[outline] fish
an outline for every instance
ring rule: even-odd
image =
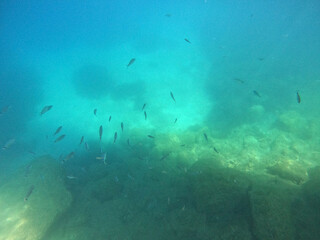
[[[205,138],[207,142],[208,140],[208,138],[206,133],[203,133],[203,134]]]
[[[127,142],[128,146],[132,146],[130,144],[130,141],[128,137]]]
[[[123,133],[123,131],[124,125],[122,121],[121,123],[121,129]]]
[[[255,95],[260,98],[262,96],[259,94],[260,93],[255,90],[253,91],[254,95]]]
[[[191,44],[191,43],[187,38],[183,39],[190,44]]]
[[[94,112],[93,110],[95,117],[97,113],[97,109],[94,109]]]
[[[237,78],[232,79],[243,84],[244,82],[244,80]]]
[[[46,113],[47,112],[52,109],[53,105],[47,105],[46,107],[45,105],[40,113],[40,115],[42,115]]]
[[[297,96],[297,102],[300,103],[301,102],[301,98],[299,92],[298,91],[296,92]]]
[[[96,157],[96,159],[101,160],[103,160],[104,164],[107,165],[106,160],[106,153],[100,153],[102,154],[98,157]]]
[[[144,103],[142,107],[142,111],[145,109],[146,105],[146,103]]]
[[[7,150],[9,147],[15,143],[15,139],[9,139],[4,145],[2,148],[3,150]]]
[[[0,112],[0,115],[4,114],[12,107],[9,105],[7,105],[3,107]]]
[[[132,58],[127,65],[127,68],[132,65],[135,61],[137,59],[133,58]]]
[[[171,17],[171,15],[172,14],[168,13],[164,15],[167,17]]]
[[[24,199],[24,201],[27,201],[32,193],[34,189],[34,185],[32,185],[29,189]]]
[[[261,57],[257,59],[260,61],[262,61],[266,58]]]
[[[149,138],[154,139],[155,137],[151,135],[147,135]]]
[[[84,140],[84,136],[82,136],[79,144],[80,146],[82,144]]]
[[[147,120],[147,114],[145,110],[144,112],[145,120]]]
[[[117,132],[115,132],[114,137],[114,144],[116,142],[117,138]]]
[[[174,125],[177,121],[177,117],[174,122]]]
[[[61,131],[62,127],[63,126],[59,126],[56,130],[54,134],[55,135],[59,133]]]
[[[172,92],[170,91],[171,98],[172,98],[175,103],[176,101]]]
[[[214,151],[219,154],[219,151],[214,147],[213,146]]]
[[[69,160],[74,157],[74,152],[70,152],[63,160],[63,162],[65,162]]]
[[[160,160],[161,161],[167,158],[170,154],[171,153],[166,153],[168,154],[163,155]]]
[[[112,116],[110,114],[109,119],[109,123],[111,120]]]
[[[25,171],[25,175],[23,175],[27,178],[29,175],[30,169],[32,168],[32,164],[30,164],[26,167]]]
[[[103,131],[103,126],[101,125],[99,129],[99,134],[100,142],[102,137]]]
[[[89,150],[89,146],[87,142],[85,142],[85,148],[88,152]]]
[[[72,180],[73,179],[77,179],[77,177],[70,175],[68,176],[67,177],[67,178]]]
[[[53,142],[55,143],[60,141],[65,138],[66,135],[64,134],[60,136]]]

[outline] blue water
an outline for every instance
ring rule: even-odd
[[[74,199],[88,198],[86,203],[74,201],[47,229],[37,230],[43,232],[40,239],[148,239],[152,236],[157,239],[291,239],[320,239],[320,233],[312,227],[320,218],[311,208],[319,208],[319,191],[311,188],[319,179],[310,177],[310,171],[319,165],[320,103],[320,2],[315,0],[299,1],[215,1],[211,0],[185,1],[73,1],[4,1],[0,3],[0,161],[0,186],[8,183],[40,156],[47,156],[60,168],[59,176]],[[234,209],[224,215],[222,203],[189,182],[210,182],[202,188],[215,189],[230,201],[236,191],[222,180],[222,191],[214,178],[230,180],[229,175],[239,174],[239,179],[267,176],[297,187],[287,201],[278,200],[288,208],[299,199],[304,203],[301,212],[291,212],[290,228],[285,235],[271,223],[260,223],[261,212],[253,210],[258,198],[255,193],[261,186],[252,179],[243,185],[243,191],[250,203],[240,206],[246,213]],[[41,171],[22,191],[27,192],[30,184],[35,184],[34,195],[38,194],[36,184],[46,184],[47,178]],[[77,225],[72,216],[86,204],[97,208],[91,212],[79,211],[85,222]],[[115,187],[115,196],[103,196],[87,193],[107,191],[101,181]],[[0,239],[19,239],[8,235],[0,221]],[[204,163],[211,159],[220,170],[204,171],[211,168]],[[313,225],[304,232],[298,219]],[[119,215],[117,209],[129,204],[130,209]],[[105,211],[112,216],[105,220],[99,211]],[[42,108],[52,105],[52,109],[41,115]],[[101,142],[98,135],[100,125],[103,129]],[[155,188],[169,194],[157,195]],[[58,126],[62,126],[61,132],[54,136]],[[55,142],[64,133],[65,139]],[[67,228],[62,231],[61,226],[78,226]],[[150,176],[148,171],[156,171],[155,175]],[[97,207],[97,199],[104,203]],[[264,217],[272,221],[275,216]],[[133,57],[135,62],[127,66]],[[85,141],[79,145],[82,135]],[[66,157],[73,152],[74,157]]]

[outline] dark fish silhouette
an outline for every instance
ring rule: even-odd
[[[114,144],[116,142],[117,138],[117,132],[115,132],[114,137]]]
[[[55,143],[60,141],[65,138],[66,135],[62,135],[58,137],[54,142]]]
[[[166,17],[170,17],[173,16],[169,13],[165,14]]]
[[[174,122],[174,125],[177,121],[177,117]]]
[[[142,112],[145,108],[146,106],[146,103],[144,103],[142,108]]]
[[[89,146],[87,142],[85,142],[85,148],[88,152],[89,150]]]
[[[146,111],[144,111],[145,121],[147,119],[147,115]]]
[[[191,43],[186,37],[184,40],[189,43],[191,44]]]
[[[63,160],[63,162],[65,162],[74,157],[74,152],[70,152]]]
[[[97,113],[97,109],[94,109],[94,115],[96,116]]]
[[[9,105],[5,106],[1,109],[0,114],[1,115],[6,113],[11,107],[12,106]]]
[[[297,91],[296,95],[297,93],[297,102],[300,103],[301,102],[301,98],[299,92]]]
[[[154,139],[155,137],[151,135],[147,135],[148,137]]]
[[[59,126],[56,130],[54,134],[55,135],[59,133],[61,131],[62,127],[63,126]]]
[[[99,136],[101,142],[103,131],[103,126],[101,125],[99,129]]]
[[[213,146],[214,151],[219,154],[219,151],[214,147]]]
[[[238,78],[234,78],[234,80],[239,82],[243,84],[245,82],[243,80]]]
[[[26,195],[24,199],[24,201],[27,201],[32,193],[34,189],[34,185],[32,185]]]
[[[168,153],[164,155],[160,158],[160,162],[161,161],[167,158],[170,154],[171,153]]]
[[[40,114],[41,115],[45,114],[47,112],[52,109],[53,105],[48,105],[44,107],[43,108]]]
[[[127,68],[133,64],[135,62],[135,58],[132,58],[127,65]]]
[[[80,146],[84,140],[84,136],[82,136],[79,144]]]
[[[121,123],[121,129],[123,133],[123,131],[124,125],[122,121]]]
[[[132,146],[130,144],[130,141],[128,137],[127,142],[128,146]]]
[[[109,123],[111,120],[112,116],[110,114],[109,119]]]
[[[259,94],[260,93],[255,90],[253,91],[254,95],[255,95],[260,98],[262,96]]]
[[[203,134],[206,140],[207,142],[208,140],[208,138],[206,133]]]
[[[170,91],[171,98],[174,100],[175,103],[176,101],[174,97],[172,92]]]

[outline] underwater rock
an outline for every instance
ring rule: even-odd
[[[238,229],[232,236],[243,236],[243,239],[251,239],[250,226],[250,208],[249,193],[251,186],[251,184],[248,178],[242,173],[234,169],[222,168],[214,159],[202,159],[195,163],[188,172],[189,176],[190,184],[195,206],[199,214],[204,214],[206,224],[212,228],[216,228],[216,233],[221,237],[232,229]],[[229,226],[230,229],[219,230],[221,226]],[[230,234],[230,240],[232,238]]]
[[[292,111],[288,111],[283,113],[277,118],[276,125],[279,129],[290,133],[301,138],[306,139],[312,137],[314,134],[310,128],[309,127],[309,123],[308,119],[302,117],[298,112]]]
[[[69,206],[72,200],[71,194],[67,191],[64,185],[61,170],[57,162],[52,158],[48,156],[44,156],[38,158],[31,162],[31,165],[18,171],[0,187],[0,233],[1,231],[0,240],[15,239],[34,240],[41,239],[45,233],[54,222]],[[28,172],[26,175],[27,168]]]
[[[103,202],[111,200],[115,198],[115,197],[119,197],[123,190],[123,185],[110,177],[106,177],[99,180],[89,184],[87,187],[89,187],[91,192],[92,197],[93,197],[101,202]]]
[[[293,160],[284,160],[279,162],[274,165],[267,168],[268,173],[275,175],[283,179],[288,180],[298,185],[306,181],[307,177],[307,172],[304,166]]]
[[[292,216],[292,212],[291,205],[294,198],[295,198],[300,187],[281,181],[276,181],[272,182],[268,181],[268,177],[264,178],[258,178],[253,186],[252,191],[250,191],[250,198],[253,223],[253,231],[256,238],[260,240],[281,239],[296,239],[295,236],[294,220]]]

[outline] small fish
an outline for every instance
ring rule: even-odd
[[[244,82],[244,80],[237,78],[232,79],[243,84]]]
[[[172,14],[168,13],[164,15],[167,17],[171,17],[171,15]]]
[[[219,154],[219,151],[214,147],[213,146],[214,151]]]
[[[104,164],[107,165],[106,162],[106,153],[101,153],[101,155],[97,157],[96,158],[96,159],[101,160],[103,160]]]
[[[82,136],[79,144],[80,146],[82,144],[84,140],[84,136]]]
[[[77,179],[77,177],[70,175],[68,176],[67,177],[67,178],[73,180],[73,179]]]
[[[127,142],[128,146],[132,146],[130,144],[130,141],[128,137]]]
[[[135,58],[132,58],[127,65],[127,68],[135,62]]]
[[[259,94],[260,93],[255,90],[253,91],[254,95],[255,95],[260,98],[262,96]]]
[[[101,125],[99,129],[99,133],[100,143],[101,141],[101,140],[103,132],[103,126]]]
[[[62,127],[63,126],[59,126],[56,130],[54,134],[55,135],[59,133],[61,131]]]
[[[35,155],[37,154],[33,151],[30,150],[27,152],[33,155]]]
[[[142,111],[145,109],[146,105],[146,103],[144,103],[142,107]]]
[[[27,178],[29,174],[31,167],[32,169],[32,164],[30,164],[26,167],[25,174],[26,179]]]
[[[74,157],[74,152],[70,152],[63,160],[63,162],[65,162]]]
[[[111,120],[112,116],[110,114],[109,119],[109,123]]]
[[[34,185],[32,185],[26,195],[24,199],[24,201],[27,201],[32,193],[34,189]]]
[[[117,138],[117,132],[115,132],[114,137],[114,144],[116,142]]]
[[[174,122],[174,125],[177,121],[177,117]]]
[[[203,133],[204,136],[207,142],[208,142],[208,138],[206,133]]]
[[[145,120],[147,120],[147,114],[145,110],[144,112]]]
[[[60,136],[53,142],[55,143],[60,141],[65,138],[66,135],[64,134]]]
[[[52,109],[53,105],[48,105],[44,107],[43,106],[42,112],[41,110],[40,115],[42,115],[46,113],[47,112]]]
[[[297,102],[300,103],[301,102],[301,98],[299,92],[298,91],[296,92],[297,96]]]
[[[121,123],[121,129],[123,133],[123,131],[124,125],[122,121]]]
[[[259,57],[261,58],[258,58],[259,61],[262,61],[266,58]]]
[[[9,147],[15,143],[15,139],[9,139],[4,145],[2,148],[3,150],[7,150]]]
[[[191,43],[187,38],[183,39],[190,44],[191,44]]]
[[[166,153],[168,154],[163,155],[160,160],[161,161],[167,158],[170,154],[171,153]]]
[[[171,98],[172,98],[175,103],[176,101],[174,97],[172,92],[170,91]]]
[[[151,135],[147,135],[149,138],[154,139],[155,137]]]
[[[89,150],[89,146],[87,142],[85,142],[85,148],[88,152]]]
[[[179,145],[182,147],[187,146],[184,144]]]
[[[94,112],[93,110],[95,117],[97,113],[97,109],[94,109]]]
[[[12,106],[9,105],[5,106],[1,109],[0,114],[1,115],[6,113],[11,107]]]

